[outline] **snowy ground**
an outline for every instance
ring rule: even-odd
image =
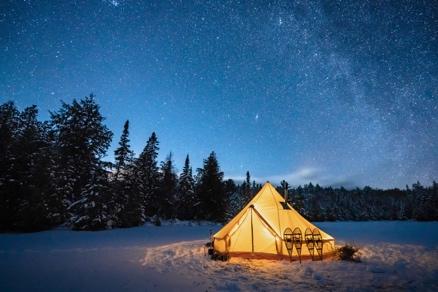
[[[297,262],[233,259],[229,262],[210,261],[205,255],[203,244],[207,241],[210,230],[216,231],[219,225],[180,223],[160,227],[148,226],[99,232],[76,232],[65,230],[58,230],[27,234],[0,234],[0,291],[122,291],[181,290],[199,291],[214,290],[260,290],[265,291],[288,290],[390,290],[403,290],[438,291],[438,222],[336,222],[316,224],[342,242],[353,242],[361,248],[362,263],[355,263],[327,260],[320,262],[305,261],[301,265]]]

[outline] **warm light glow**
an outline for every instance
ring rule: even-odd
[[[311,230],[320,230],[322,240],[326,242],[330,240],[331,244],[324,244],[323,254],[327,255],[333,253],[334,249],[334,238],[321,230],[308,221],[303,217],[294,209],[284,209],[281,203],[285,201],[270,183],[266,183],[260,191],[246,207],[218,232],[213,236],[215,241],[214,247],[217,252],[224,253],[228,252],[232,255],[234,253],[268,254],[273,255],[289,256],[288,251],[283,248],[283,234],[286,227],[294,231],[297,227],[301,230],[304,241],[304,231],[308,228]],[[228,249],[225,248],[224,240],[228,237],[226,236],[231,236],[231,243]],[[303,246],[301,256],[310,256],[309,249]]]

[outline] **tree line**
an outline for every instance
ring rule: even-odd
[[[434,181],[431,186],[426,187],[417,182],[410,187],[408,186],[404,189],[389,189],[385,190],[372,188],[368,186],[348,190],[342,187],[338,188],[324,187],[310,183],[306,185],[289,189],[289,193],[290,203],[302,214],[311,220],[318,221],[350,220],[354,221],[375,220],[405,220],[409,219],[422,220],[438,220],[438,184]]]
[[[49,121],[38,121],[38,109],[34,105],[19,111],[12,101],[0,105],[0,231],[27,231],[42,230],[64,225],[76,230],[98,230],[111,228],[139,226],[148,221],[158,225],[164,219],[224,221],[235,215],[253,196],[262,186],[252,181],[248,171],[244,181],[238,185],[231,179],[225,180],[214,151],[204,160],[202,165],[194,174],[188,154],[181,172],[177,174],[171,152],[162,162],[158,162],[159,141],[155,131],[149,136],[142,151],[137,157],[130,147],[129,130],[129,121],[125,121],[119,142],[114,154],[114,162],[103,161],[113,137],[112,133],[106,126],[94,97],[90,96],[67,103],[63,102],[58,110],[50,113]],[[435,181],[431,187],[423,187],[418,183],[405,190],[378,190],[367,187],[353,190],[325,188],[311,185],[289,189],[291,202],[302,214],[312,220],[353,220],[406,219],[437,220],[437,185]]]

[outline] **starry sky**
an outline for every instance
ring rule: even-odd
[[[107,159],[111,160],[125,120],[131,120],[131,143],[134,151],[139,154],[152,131],[156,131],[160,141],[160,160],[172,150],[177,168],[181,169],[186,153],[190,154],[194,167],[200,167],[203,159],[214,149],[226,177],[240,179],[248,169],[256,180],[277,182],[284,178],[294,185],[312,181],[323,185],[346,186],[403,187],[418,180],[427,184],[438,177],[438,1],[150,1],[116,0],[108,1],[2,0],[0,6],[0,103],[11,99],[21,108],[31,104],[39,105],[41,119],[49,119],[48,111],[59,108],[61,100],[68,101],[94,93],[114,137]]]

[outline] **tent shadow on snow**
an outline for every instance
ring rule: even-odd
[[[229,222],[212,237],[212,245],[215,254],[227,257],[234,257],[280,259],[284,258],[297,259],[322,259],[335,254],[335,241],[333,237],[318,228],[302,216],[289,204],[284,199],[268,181],[246,206]]]

